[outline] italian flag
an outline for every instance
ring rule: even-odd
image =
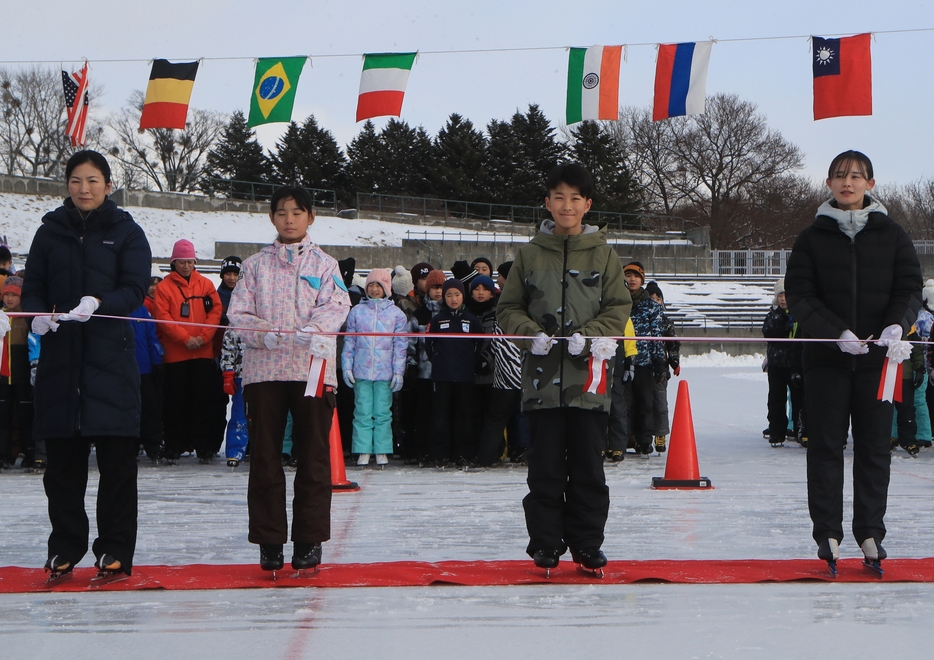
[[[568,125],[587,120],[619,120],[619,75],[622,46],[593,46],[589,48],[570,48],[568,75],[566,121]]]
[[[356,122],[374,117],[391,115],[400,116],[407,80],[417,53],[380,53],[378,54],[365,54],[356,114]]]

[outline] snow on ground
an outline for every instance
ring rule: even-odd
[[[573,586],[379,588],[0,595],[0,637],[5,658],[91,658],[131,656],[139,660],[181,657],[222,658],[403,658],[411,660],[446,658],[774,658],[869,657],[927,658],[933,643],[934,584],[889,584],[884,580],[866,584],[820,583],[733,585],[600,584]],[[760,434],[765,423],[767,385],[758,366],[721,356],[708,356],[711,368],[687,358],[681,374],[689,383],[701,472],[716,486],[712,491],[651,491],[651,477],[664,475],[664,456],[634,457],[606,469],[612,501],[604,549],[612,559],[815,558],[806,501],[805,451],[795,445],[772,449]],[[505,468],[471,472],[414,468],[394,462],[387,471],[347,467],[362,491],[334,495],[332,540],[324,546],[325,562],[352,562],[527,559],[521,499],[526,492],[524,468]],[[232,473],[219,461],[206,467],[189,458],[176,468],[140,466],[140,527],[136,564],[233,563],[257,562],[258,550],[247,542],[246,465]],[[900,450],[893,459],[885,545],[891,557],[931,557],[934,542],[934,450],[909,460]],[[48,522],[40,477],[6,472],[1,475],[0,565],[38,566],[44,562]],[[845,509],[850,516],[852,444],[847,452]],[[93,470],[87,499],[92,522],[97,476]],[[840,548],[844,557],[860,556],[850,536]],[[668,389],[673,407],[678,381]]]

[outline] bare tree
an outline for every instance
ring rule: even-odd
[[[144,100],[143,92],[135,91],[131,96],[126,107],[110,118],[109,125],[117,139],[110,145],[108,151],[121,165],[123,182],[132,185],[137,185],[142,181],[150,181],[159,191],[188,192],[196,190],[206,156],[224,130],[227,119],[222,113],[189,108],[185,130],[165,129],[138,129]]]
[[[913,239],[934,239],[934,179],[920,179],[902,186],[889,185],[876,187],[872,196],[879,199],[885,206],[890,217],[901,224]]]
[[[60,176],[68,157],[79,148],[72,146],[70,140],[65,134],[67,117],[60,72],[35,66],[27,69],[0,69],[0,154],[6,173],[15,175],[51,177]],[[102,126],[89,120],[86,135],[89,144],[96,145],[101,136]],[[91,102],[102,96],[102,87],[94,85],[89,92]]]

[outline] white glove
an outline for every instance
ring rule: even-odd
[[[11,330],[11,326],[9,318],[6,313],[0,310],[0,334],[4,335]]]
[[[89,320],[91,316],[100,306],[100,302],[93,296],[83,296],[80,300],[78,305],[68,313],[59,315],[57,320],[60,322],[65,321],[72,321],[85,322]]]
[[[902,338],[902,329],[900,325],[894,324],[885,328],[880,335],[879,340],[875,342],[877,346],[889,346],[894,342],[899,342]]]
[[[837,343],[841,351],[853,355],[863,355],[869,352],[866,342],[860,340],[851,330],[847,329],[841,335]]]
[[[263,341],[265,346],[268,350],[275,350],[283,347],[282,336],[277,330],[265,333]]]
[[[336,349],[336,339],[332,336],[326,336],[319,334],[313,334],[311,342],[311,352],[313,356],[322,359],[331,359]]]
[[[894,340],[887,340],[889,341],[886,355],[887,359],[892,360],[897,363],[901,363],[910,358],[912,347],[911,343],[906,341]]]
[[[586,341],[580,333],[574,333],[568,341],[568,353],[572,356],[579,356],[582,352],[586,344]]]
[[[296,343],[300,346],[306,348],[310,347],[313,339],[317,330],[315,327],[309,325],[296,332],[294,338]]]
[[[551,347],[558,342],[544,333],[545,332],[540,332],[532,341],[530,351],[533,355],[542,356],[547,355],[551,349]]]
[[[349,388],[353,389],[355,382],[355,378],[354,378],[352,370],[343,370],[343,379],[345,383]]]
[[[401,391],[403,384],[404,380],[402,375],[398,375],[394,374],[390,382],[392,392],[395,393]]]
[[[598,360],[610,360],[616,355],[617,347],[617,341],[607,337],[600,337],[591,340],[591,344],[590,353]]]
[[[40,336],[44,335],[51,330],[52,332],[56,332],[60,325],[54,320],[52,316],[43,315],[34,317],[32,323],[32,332]]]

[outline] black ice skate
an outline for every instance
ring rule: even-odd
[[[600,578],[604,577],[604,568],[607,563],[607,559],[604,553],[598,548],[583,548],[581,549],[571,549],[572,559],[582,571]]]
[[[831,577],[837,578],[837,567],[836,563],[839,558],[839,542],[835,539],[829,538],[824,540],[819,544],[818,553],[818,557],[827,562]]]
[[[73,563],[63,559],[61,556],[57,555],[48,559],[43,569],[48,573],[46,584],[51,585],[71,579],[73,576],[72,572],[74,567]]]
[[[320,543],[315,544],[299,543],[295,543],[293,551],[293,555],[291,559],[291,566],[298,571],[297,577],[303,576],[305,571],[309,569],[316,573],[317,568],[321,562],[322,554],[322,547]]]
[[[104,554],[96,561],[95,566],[98,570],[97,575],[91,579],[91,587],[97,587],[114,582],[126,579],[128,576],[123,569],[120,561],[108,554]]]
[[[262,544],[260,547],[260,566],[262,570],[268,571],[272,571],[273,580],[276,580],[276,572],[284,567],[283,546],[280,544]]]
[[[887,558],[887,554],[879,542],[872,538],[868,538],[860,545],[864,555],[863,565],[877,576],[882,578],[884,571],[881,566],[881,561]]]
[[[550,578],[550,570],[557,567],[559,563],[559,557],[563,554],[563,550],[559,548],[552,548],[548,549],[542,549],[535,552],[533,556],[533,561],[536,567],[544,568],[546,578]]]

